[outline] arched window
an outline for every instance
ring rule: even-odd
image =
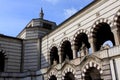
[[[5,53],[2,49],[0,52],[0,72],[4,72],[4,69],[5,65],[4,67],[5,63]]]
[[[94,45],[96,46],[95,49],[96,47],[96,51],[100,50],[104,43],[109,40],[111,41],[114,46],[115,44],[114,37],[112,31],[111,33],[111,29],[110,26],[106,23],[102,22],[104,23],[99,23],[98,26],[97,24],[95,29],[94,27],[93,34],[95,36],[93,36],[95,39],[96,40]]]
[[[59,61],[58,51],[57,47],[54,46],[54,48],[53,46],[50,52],[50,60],[51,66],[55,61],[58,65]]]
[[[64,77],[64,80],[75,80],[75,78],[73,74],[74,73],[68,72],[67,72]]]
[[[64,41],[61,47],[62,58],[62,62],[67,58],[70,60],[74,59],[73,58],[73,52],[72,51],[70,42],[66,40],[67,41]]]
[[[75,44],[77,52],[77,57],[86,55],[88,53],[90,46],[90,44],[89,44],[87,35],[84,33],[80,33],[80,35],[79,33],[75,39]]]

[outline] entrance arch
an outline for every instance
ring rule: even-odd
[[[75,80],[74,74],[71,72],[67,72],[64,77],[64,80]]]
[[[49,80],[57,80],[56,76],[52,75]]]

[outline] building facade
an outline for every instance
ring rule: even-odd
[[[119,70],[120,64],[120,0],[96,0],[91,3],[66,20],[62,23],[58,25],[54,22],[43,19],[44,15],[43,11],[41,8],[40,18],[34,19],[31,20],[26,26],[18,35],[17,37],[12,37],[1,34],[0,35],[0,80],[120,80],[120,68]]]

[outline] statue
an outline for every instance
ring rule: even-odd
[[[103,47],[103,44],[100,48],[100,50],[103,50],[111,48],[110,47],[110,45],[109,44],[105,44]]]

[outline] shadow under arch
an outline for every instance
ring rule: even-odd
[[[49,80],[57,80],[57,77],[54,75],[52,75],[52,77],[51,75]]]
[[[73,73],[71,72],[67,72],[64,77],[64,80],[75,80],[75,77]]]

